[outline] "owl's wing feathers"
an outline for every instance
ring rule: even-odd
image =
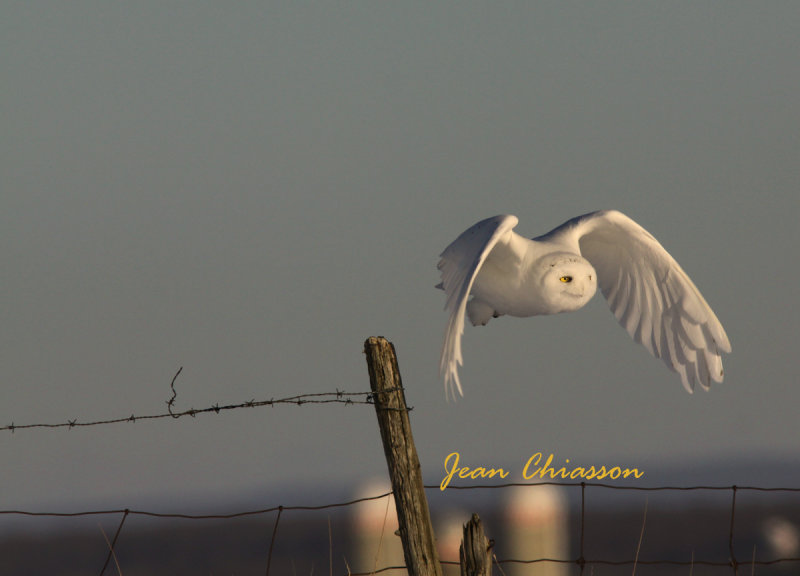
[[[441,272],[442,281],[437,287],[443,289],[446,295],[445,309],[450,312],[446,328],[439,371],[444,378],[446,388],[455,400],[455,391],[464,396],[457,372],[458,366],[463,364],[461,349],[461,338],[464,328],[466,304],[475,278],[490,252],[493,252],[492,258],[506,258],[515,259],[521,256],[514,251],[518,243],[513,241],[516,235],[512,230],[518,223],[517,217],[510,215],[500,215],[480,221],[465,231],[442,252],[438,267]]]
[[[723,372],[720,352],[731,352],[731,344],[720,322],[695,285],[679,265],[654,237],[638,224],[620,212],[609,210],[590,213],[573,219],[542,237],[571,244],[594,266],[598,276],[598,284],[614,315],[634,340],[641,343],[656,357],[661,359],[669,369],[678,373],[686,390],[691,393],[698,382],[707,390],[713,381],[722,382]]]

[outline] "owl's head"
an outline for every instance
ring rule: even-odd
[[[574,311],[584,306],[595,294],[597,287],[597,275],[591,264],[585,259],[575,254],[565,253],[552,253],[542,259],[540,270],[542,271],[542,294],[552,312],[556,313]]]

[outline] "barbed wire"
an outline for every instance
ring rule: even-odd
[[[221,405],[217,404],[199,409],[191,408],[181,412],[175,412],[169,411],[165,413],[142,415],[131,414],[130,416],[82,422],[75,419],[57,423],[12,424],[0,426],[0,431],[9,431],[13,432],[24,429],[43,428],[47,429],[85,427],[123,423],[134,423],[141,420],[150,420],[168,418],[194,417],[198,415],[247,408],[253,408],[286,404],[293,404],[299,406],[310,404],[373,405],[371,392],[346,392],[338,390],[334,392],[311,393],[276,399],[260,400],[254,399],[236,404]]]
[[[192,408],[178,412],[173,411],[177,396],[175,385],[176,380],[183,370],[181,365],[170,382],[171,397],[165,401],[167,412],[154,414],[138,415],[132,414],[126,417],[116,417],[83,422],[76,419],[68,419],[64,422],[50,423],[17,424],[13,422],[8,425],[0,426],[0,432],[9,431],[14,434],[17,430],[38,428],[47,429],[86,427],[124,423],[134,423],[140,420],[152,420],[168,418],[176,419],[187,416],[194,417],[198,415],[247,408],[254,408],[287,404],[300,406],[307,405],[333,404],[356,405],[374,405],[374,392],[370,391],[358,392],[348,392],[337,389],[333,392],[306,393],[277,399],[273,398],[260,400],[253,399],[235,404],[222,405],[218,403],[211,406],[199,409]],[[397,388],[389,388],[382,393],[395,392]],[[406,406],[404,410],[409,411],[413,410],[413,406]]]
[[[211,406],[199,409],[193,408],[178,412],[173,411],[177,396],[175,388],[175,381],[183,369],[182,365],[177,371],[170,384],[171,396],[166,402],[168,412],[154,414],[138,415],[132,414],[126,417],[115,417],[83,422],[76,419],[68,419],[64,422],[52,423],[11,424],[0,426],[0,432],[9,431],[13,433],[17,430],[39,428],[48,429],[86,427],[124,423],[134,423],[141,420],[152,420],[168,418],[176,419],[187,416],[194,417],[198,415],[247,408],[254,408],[290,404],[299,406],[313,404],[374,405],[373,398],[374,392],[345,392],[337,389],[333,392],[307,393],[277,399],[273,398],[261,400],[252,399],[248,401],[232,404],[221,405],[217,403]],[[406,409],[413,410],[412,406]]]

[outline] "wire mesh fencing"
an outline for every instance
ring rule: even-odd
[[[619,486],[610,484],[543,482],[451,487],[453,499],[442,493],[438,485],[428,486],[444,574],[458,574],[459,556],[444,535],[469,519],[462,502],[454,513],[446,503],[464,493],[485,520],[487,535],[494,540],[493,560],[499,574],[795,574],[799,569],[800,488],[741,486]],[[0,510],[4,534],[0,541],[2,573],[38,573],[54,563],[59,574],[144,574],[191,573],[199,565],[223,566],[232,574],[331,573],[351,576],[382,573],[405,574],[390,490],[363,497],[320,504],[279,505],[220,513],[177,513],[164,510],[111,509],[66,512],[19,510]],[[561,517],[547,516],[521,527],[505,495],[510,490],[541,491],[562,491]],[[91,520],[64,533],[50,527],[48,538],[28,525],[29,545],[39,553],[34,560],[14,527],[22,518],[41,522],[79,518]],[[371,537],[365,533],[359,510],[370,505],[383,514],[383,523],[373,524]],[[553,526],[563,530],[561,546],[548,551],[536,545],[554,538]],[[603,495],[608,492],[645,496],[609,505]],[[530,550],[511,541],[520,541],[520,530]],[[558,549],[562,555],[536,555]],[[670,495],[660,503],[653,495]],[[180,543],[171,553],[169,542]]]

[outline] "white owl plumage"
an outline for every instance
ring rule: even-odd
[[[442,252],[439,264],[442,282],[438,285],[446,294],[446,309],[449,313],[440,364],[446,390],[455,398],[456,390],[463,396],[457,367],[463,364],[461,342],[466,314],[474,325],[484,325],[493,317],[504,315],[522,317],[578,310],[590,300],[599,286],[613,314],[634,340],[642,344],[671,370],[678,373],[686,390],[691,393],[697,382],[708,391],[712,381],[723,382],[722,353],[731,353],[731,344],[719,320],[689,277],[654,237],[630,218],[614,209],[587,213],[572,219],[542,236],[527,239],[514,232],[519,219],[512,215],[500,215],[480,221],[465,231]]]

